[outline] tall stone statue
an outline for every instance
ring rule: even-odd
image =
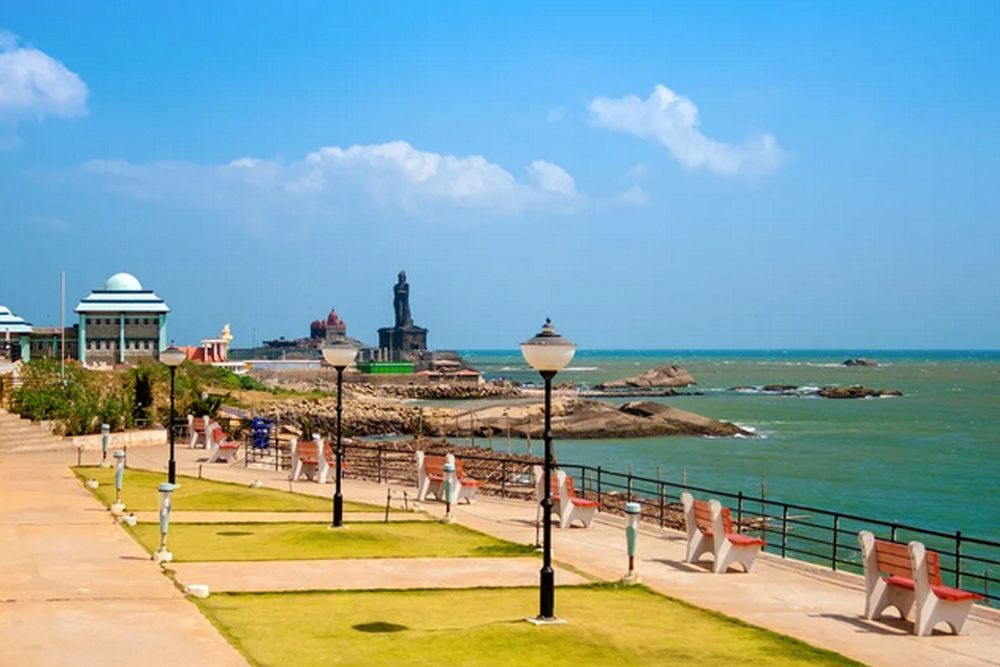
[[[410,311],[409,300],[409,286],[406,280],[406,276],[405,271],[401,271],[398,275],[398,281],[394,288],[395,329],[414,327]]]

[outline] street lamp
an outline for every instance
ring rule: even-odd
[[[339,340],[331,345],[322,348],[322,353],[325,361],[337,370],[337,428],[336,451],[335,492],[333,502],[333,527],[341,527],[343,523],[343,502],[341,485],[342,471],[342,400],[343,372],[345,368],[353,362],[357,354],[357,348],[343,340]]]
[[[559,335],[552,324],[549,318],[539,334],[520,345],[522,354],[528,364],[540,373],[544,380],[544,429],[543,433],[544,447],[543,497],[541,501],[543,518],[543,565],[540,578],[540,613],[536,621],[544,623],[557,621],[554,612],[554,573],[551,562],[551,514],[552,502],[550,490],[550,482],[552,471],[551,442],[551,389],[553,377],[570,362],[575,352],[575,344]]]
[[[175,414],[175,375],[177,367],[187,358],[185,351],[172,344],[160,353],[160,361],[169,367],[171,380],[170,389],[170,411],[169,434],[169,443],[170,447],[169,454],[168,481],[172,485],[176,484],[176,465],[174,456],[175,436],[174,428]]]

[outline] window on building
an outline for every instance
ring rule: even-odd
[[[91,325],[92,321],[92,318],[87,317],[89,318],[85,318],[86,325]]]
[[[147,350],[149,349],[149,341],[144,341],[144,349]]]
[[[143,324],[145,325],[149,325],[149,323],[150,323],[148,318],[144,318],[143,320]]]
[[[86,349],[90,350],[91,348],[92,350],[92,344],[89,340],[86,344]]]

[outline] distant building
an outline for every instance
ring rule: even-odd
[[[15,361],[21,358],[21,348],[28,344],[33,328],[30,323],[12,313],[7,307],[0,305],[0,355]]]
[[[201,363],[222,364],[228,362],[230,345],[233,337],[231,333],[229,323],[225,324],[219,337],[211,339],[203,339],[200,346],[191,346],[182,348],[186,353],[189,360]]]
[[[314,341],[332,341],[341,338],[346,337],[347,333],[346,323],[340,319],[335,309],[332,309],[325,320],[317,320],[313,321],[310,327],[310,339]]]
[[[81,363],[90,364],[100,363],[111,365],[131,363],[144,359],[159,359],[160,352],[167,347],[166,325],[167,315],[170,311],[166,303],[150,290],[145,290],[135,277],[127,273],[117,273],[107,280],[104,289],[94,291],[79,303],[75,310],[79,317],[78,346],[78,358]]]

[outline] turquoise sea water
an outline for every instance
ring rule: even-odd
[[[655,477],[658,465],[663,479],[679,483],[686,470],[688,484],[758,496],[764,473],[768,498],[946,531],[962,530],[965,535],[1000,540],[1000,351],[921,352],[899,351],[580,351],[555,381],[574,380],[585,385],[634,375],[660,364],[676,363],[692,373],[704,395],[649,399],[754,428],[761,439],[668,437],[590,441],[557,441],[557,454],[561,461],[603,466],[624,472],[631,464],[636,475]],[[898,389],[905,395],[899,398],[840,400],[733,392],[730,387],[767,384],[811,386],[863,384],[876,389]],[[466,351],[461,353],[489,378],[504,377],[525,382],[538,380],[517,351]],[[853,357],[875,358],[879,367],[843,367],[840,362]]]

